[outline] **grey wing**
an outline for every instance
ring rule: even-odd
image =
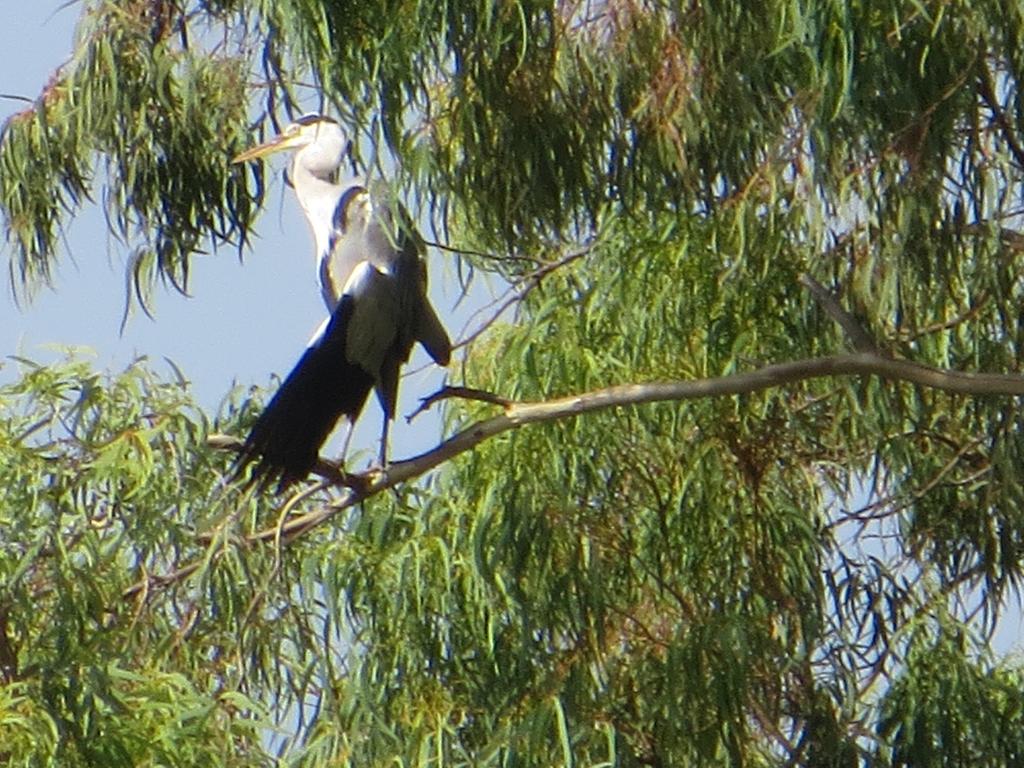
[[[356,184],[346,190],[339,200],[335,218],[337,234],[333,244],[328,275],[335,303],[361,264],[369,264],[379,273],[388,277],[393,296],[388,301],[394,302],[390,309],[396,314],[388,320],[395,334],[391,353],[394,367],[406,361],[413,342],[420,342],[435,361],[444,366],[450,361],[451,342],[427,296],[426,268],[422,258],[425,246],[405,208],[390,198],[385,190],[371,195],[364,186]],[[381,304],[383,286],[380,286],[375,304]],[[378,307],[373,314],[382,320],[383,314]]]
[[[398,223],[394,223],[391,207],[378,205],[378,220],[387,221],[386,228],[378,228],[374,235],[379,238],[379,251],[389,250],[390,260],[387,267],[399,282],[405,319],[403,329],[410,345],[415,341],[421,343],[431,357],[440,365],[448,365],[451,353],[451,341],[427,295],[427,275],[425,262],[422,257],[425,250],[424,242],[414,227],[410,216],[403,206],[398,205]]]
[[[381,369],[401,332],[399,299],[392,278],[364,260],[354,270],[344,289],[344,295],[351,297],[354,307],[348,322],[346,341],[346,354],[349,360],[359,365],[379,382]]]

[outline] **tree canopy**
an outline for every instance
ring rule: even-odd
[[[552,0],[83,0],[76,49],[33,105],[7,122],[0,143],[0,206],[14,286],[31,294],[58,262],[61,223],[93,199],[103,207],[143,307],[163,282],[184,290],[196,249],[245,250],[258,219],[265,184],[260,170],[230,164],[232,155],[310,104],[336,115],[354,132],[354,163],[391,177],[465,269],[498,273],[510,285],[504,313],[465,343],[454,389],[442,394],[448,444],[349,487],[325,481],[283,498],[230,483],[230,439],[250,425],[261,400],[230,392],[219,414],[204,412],[176,376],[141,362],[119,372],[97,372],[77,359],[46,367],[22,360],[21,377],[0,391],[0,756],[13,765],[350,765],[355,766],[1014,765],[1024,759],[1024,683],[1018,659],[995,656],[988,644],[1024,576],[1024,426],[1020,412],[1024,233],[1020,232],[1024,161],[1024,13],[1016,2]]]

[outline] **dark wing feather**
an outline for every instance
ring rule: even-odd
[[[344,415],[354,421],[363,407],[374,382],[373,377],[359,366],[348,361],[345,350],[348,324],[354,308],[353,297],[343,296],[324,331],[307,349],[252,427],[238,461],[237,474],[249,463],[255,463],[251,480],[265,485],[277,480],[279,491],[294,482],[305,478],[315,466],[321,446],[333,430],[339,418]]]

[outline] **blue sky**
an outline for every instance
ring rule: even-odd
[[[41,287],[30,301],[15,302],[7,276],[0,302],[0,379],[9,380],[15,373],[12,353],[42,362],[58,357],[63,346],[88,350],[99,369],[118,370],[143,354],[159,369],[167,357],[185,373],[200,404],[212,411],[234,384],[267,386],[272,374],[286,375],[325,314],[315,273],[312,240],[299,206],[280,180],[285,159],[279,155],[270,161],[272,181],[253,245],[240,262],[234,248],[194,257],[190,298],[162,288],[156,292],[153,320],[136,311],[121,334],[120,328],[125,298],[125,249],[108,236],[102,212],[90,205],[66,223],[65,240],[52,287]],[[19,62],[0,71],[0,93],[34,99],[55,70],[69,57],[81,4],[50,0],[28,3],[0,0],[5,22],[0,28],[0,47],[7,62]],[[472,311],[490,298],[481,285],[474,292],[475,301],[464,302],[453,316],[458,292],[453,255],[434,250],[429,253],[432,297],[454,340]],[[399,416],[392,431],[392,456],[397,459],[437,444],[439,422],[427,414],[407,426]],[[433,391],[442,383],[441,372],[418,348],[407,370],[419,371],[403,379],[400,416],[414,410],[418,397]],[[374,441],[380,429],[380,411],[373,401],[362,416],[352,447],[376,454]],[[27,106],[24,102],[4,97],[0,102],[0,122]]]

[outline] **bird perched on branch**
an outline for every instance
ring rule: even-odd
[[[293,151],[287,176],[313,232],[321,291],[330,314],[312,338],[307,349],[252,427],[240,455],[239,468],[254,463],[253,480],[278,483],[279,489],[307,476],[316,464],[320,448],[343,415],[348,421],[349,434],[373,388],[384,412],[380,458],[385,463],[388,428],[395,412],[400,367],[408,360],[414,343],[419,342],[440,366],[449,363],[452,343],[426,295],[427,281],[422,242],[406,212],[385,194],[377,194],[362,178],[339,179],[348,141],[340,125],[330,117],[314,114],[301,117],[278,136],[233,158],[236,164],[285,150]]]

